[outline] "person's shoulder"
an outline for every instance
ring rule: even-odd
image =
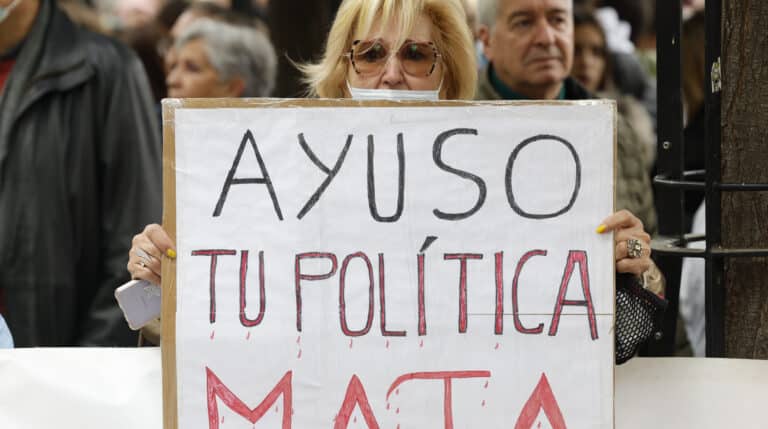
[[[502,97],[496,91],[491,83],[488,75],[489,73],[489,64],[479,70],[478,75],[478,79],[476,83],[476,87],[474,99],[477,100],[497,100]]]
[[[120,41],[110,36],[98,33],[82,28],[77,28],[80,33],[79,42],[84,52],[86,52],[86,59],[94,68],[97,72],[104,73],[111,75],[118,74],[130,67],[138,61],[136,55],[132,50]]]
[[[563,84],[565,88],[565,93],[564,100],[583,100],[592,99],[596,98],[596,95],[592,94],[585,88],[579,84],[576,80],[571,77],[567,77],[564,81]]]

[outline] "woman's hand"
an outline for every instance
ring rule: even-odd
[[[598,233],[614,232],[616,267],[617,273],[631,273],[640,279],[646,271],[655,266],[650,257],[651,253],[651,236],[645,232],[642,222],[628,210],[622,210],[606,218],[597,229]]]
[[[131,275],[132,279],[138,279],[145,280],[157,285],[161,285],[161,267],[162,255],[165,255],[174,260],[176,256],[173,242],[166,232],[160,225],[155,224],[151,224],[146,226],[142,232],[134,236],[132,242],[132,247],[129,252],[129,257],[127,268]]]

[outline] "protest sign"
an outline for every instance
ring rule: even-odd
[[[448,428],[613,427],[613,365],[614,276],[612,236],[595,234],[595,227],[613,211],[615,106],[612,102],[398,104],[319,101],[170,101],[165,102],[165,226],[176,239],[178,261],[164,266],[163,352],[166,428]]]

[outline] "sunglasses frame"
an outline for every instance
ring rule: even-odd
[[[434,71],[438,62],[442,56],[438,51],[433,41],[427,42],[413,42],[418,43],[426,44],[432,48],[433,54],[433,62],[428,72],[423,76],[419,76],[408,73],[403,67],[403,71],[412,76],[417,77],[429,77]],[[362,74],[358,69],[354,59],[354,48],[364,40],[358,39],[353,41],[349,50],[343,57],[347,58],[351,62],[353,70],[358,74]],[[398,55],[406,44],[405,42],[397,51]],[[382,72],[384,69],[385,62],[382,66]],[[389,56],[386,60],[389,61]],[[377,38],[372,40],[378,40]]]

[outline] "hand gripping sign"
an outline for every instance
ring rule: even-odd
[[[163,343],[166,428],[448,428],[613,427],[613,365],[614,277],[612,237],[594,234],[595,225],[613,211],[615,107],[611,102],[386,104],[333,101],[170,101],[165,102],[165,227],[176,240],[178,260],[164,266]]]

